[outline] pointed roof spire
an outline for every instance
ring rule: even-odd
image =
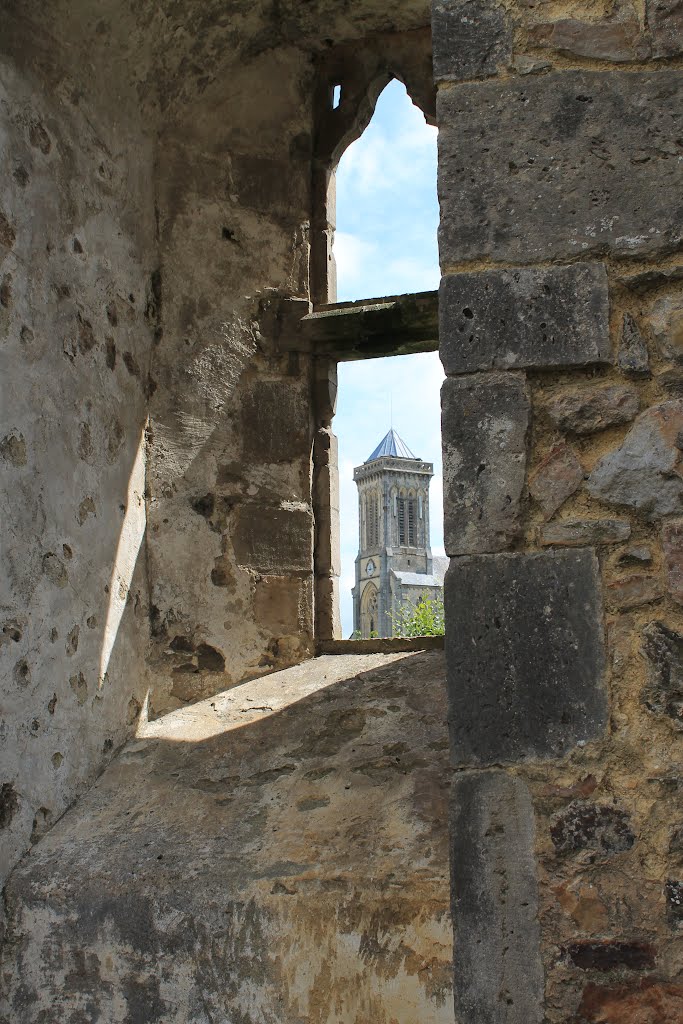
[[[367,463],[383,457],[387,457],[402,458],[416,460],[417,457],[413,454],[392,427],[366,461]]]

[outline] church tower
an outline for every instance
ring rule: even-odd
[[[415,457],[392,428],[364,463],[353,470],[359,497],[359,551],[355,563],[355,585],[353,589],[354,633],[364,638],[372,636],[389,637],[393,635],[392,621],[410,587],[413,597],[441,587],[433,574],[429,524],[429,488],[434,466]]]

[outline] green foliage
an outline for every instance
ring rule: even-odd
[[[426,590],[414,605],[409,601],[404,601],[398,612],[393,618],[393,635],[397,637],[409,637],[443,635],[445,631],[444,605],[442,597],[431,598]]]

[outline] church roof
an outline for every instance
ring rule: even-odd
[[[383,457],[390,457],[410,459],[415,460],[417,457],[412,453],[392,427],[366,461],[367,463]]]
[[[443,588],[443,579],[434,574],[413,573],[412,572],[392,570],[393,574],[403,586],[419,586],[425,588]]]

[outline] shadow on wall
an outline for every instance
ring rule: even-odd
[[[148,635],[144,566],[139,557],[145,531],[144,479],[145,467],[144,431],[129,445],[123,442],[133,465],[126,485],[123,456],[116,463],[117,483],[107,497],[93,488],[94,498],[82,498],[79,508],[87,513],[70,528],[63,524],[47,526],[41,536],[29,538],[10,533],[9,574],[13,610],[17,596],[25,602],[23,612],[3,618],[1,656],[9,669],[4,694],[3,730],[5,741],[0,760],[2,779],[0,794],[0,876],[4,879],[29,844],[36,842],[91,783],[129,735],[145,704],[147,691],[142,654]],[[47,518],[61,519],[56,497],[44,486],[36,504],[34,493],[26,491],[26,506]],[[37,575],[18,578],[13,568],[18,558],[38,567]],[[69,539],[55,543],[55,535]],[[73,480],[81,476],[76,465]]]
[[[0,414],[0,515],[3,571],[0,575],[0,675],[3,684],[0,735],[0,882],[22,855],[93,781],[131,732],[146,697],[144,653],[149,637],[146,575],[139,554],[145,530],[144,477],[149,368],[155,317],[153,230],[153,197],[148,195],[151,152],[132,116],[101,133],[98,113],[72,92],[42,90],[34,76],[0,57],[0,333],[0,376],[3,392]]]
[[[447,797],[449,781],[443,655],[439,652],[414,655],[326,657],[240,686],[145,726],[89,794],[67,815],[11,878],[8,901],[20,946],[11,989],[16,1024],[59,1002],[63,1012],[86,1003],[109,1020],[117,998],[137,1007],[141,1020],[180,1024],[209,1019],[272,1020],[389,1024],[452,1024],[452,941],[449,908]],[[39,999],[22,1015],[27,992]],[[92,968],[80,970],[85,944]],[[49,953],[40,943],[49,921]]]

